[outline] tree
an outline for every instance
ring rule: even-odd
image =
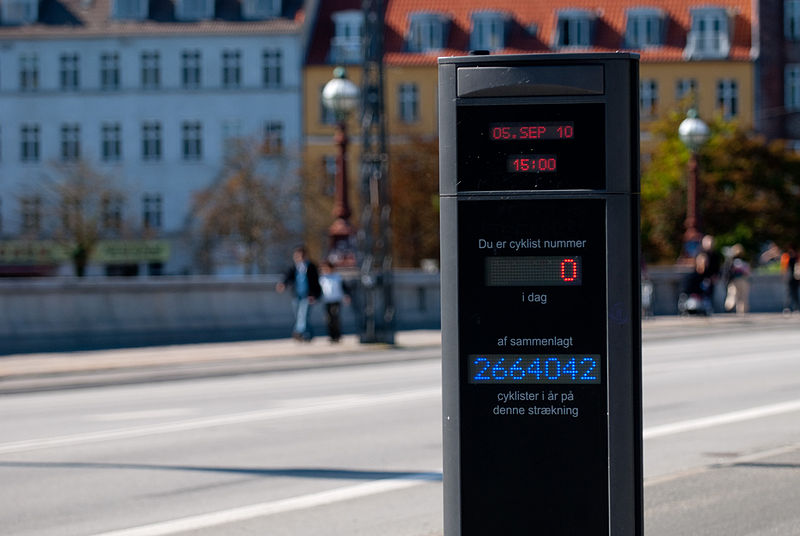
[[[76,162],[52,164],[57,177],[49,177],[46,181],[46,213],[57,219],[48,225],[53,237],[68,253],[77,276],[83,277],[90,257],[106,230],[121,230],[122,226],[120,208],[124,200],[124,196],[121,190],[115,186],[112,178],[98,171],[83,159]]]
[[[751,255],[758,252],[764,243],[771,241],[786,245],[800,241],[800,156],[785,149],[783,142],[768,142],[760,136],[750,134],[733,124],[717,118],[710,122],[711,138],[699,151],[699,209],[701,230],[716,236],[718,245],[742,244]],[[676,111],[660,123],[655,131],[662,139],[642,175],[642,244],[645,257],[649,262],[673,262],[681,251],[686,205],[686,174],[689,152],[677,137],[678,125],[684,116]]]
[[[439,188],[438,169],[438,140],[425,140],[417,138],[406,144],[393,146],[390,161],[391,195],[393,236],[393,253],[396,267],[419,267],[422,259],[430,258],[439,259],[439,217],[438,192]]]
[[[285,243],[293,235],[292,224],[299,217],[297,201],[296,179],[288,170],[288,160],[280,154],[265,158],[263,145],[252,140],[242,139],[233,143],[219,178],[214,184],[196,195],[193,213],[199,225],[201,254],[205,259],[209,269],[213,267],[214,250],[226,242],[240,247],[239,260],[246,274],[251,274],[256,269],[261,272],[266,271],[269,247]]]

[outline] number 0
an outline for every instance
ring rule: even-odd
[[[574,259],[570,258],[566,258],[561,261],[560,268],[560,275],[562,280],[566,282],[573,282],[577,280],[578,274],[578,267],[577,263]]]

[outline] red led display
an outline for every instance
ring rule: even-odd
[[[545,140],[572,139],[575,137],[574,122],[544,122],[532,123],[510,122],[508,123],[493,123],[489,125],[489,135],[491,140],[498,141],[531,140]]]
[[[557,171],[557,163],[555,155],[513,155],[507,158],[507,171],[514,173],[544,173]]]
[[[566,258],[561,261],[560,265],[561,279],[566,282],[573,282],[577,279],[578,275],[578,263],[572,258]]]

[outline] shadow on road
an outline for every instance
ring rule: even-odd
[[[96,469],[107,470],[111,469],[134,470],[179,471],[221,473],[270,477],[283,477],[317,479],[364,480],[397,479],[434,480],[441,480],[443,475],[439,472],[402,471],[382,471],[312,468],[273,468],[217,467],[168,465],[113,463],[61,462],[0,462],[0,468],[69,469]]]

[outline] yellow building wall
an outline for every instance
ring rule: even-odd
[[[700,118],[707,120],[722,114],[717,102],[717,85],[720,80],[731,79],[737,81],[738,93],[738,112],[734,119],[743,129],[751,129],[754,123],[754,66],[751,62],[709,61],[676,63],[640,63],[640,80],[656,80],[658,88],[658,101],[656,114],[652,117],[642,116],[641,120],[643,157],[652,151],[656,142],[647,132],[654,120],[663,117],[671,111],[679,109],[680,105],[676,96],[678,79],[696,79],[697,107]]]
[[[324,222],[332,223],[333,219],[331,215],[333,195],[330,185],[325,185],[323,162],[326,156],[333,157],[337,151],[333,141],[335,125],[322,123],[321,89],[333,76],[333,66],[307,66],[304,73],[304,145],[303,154],[307,232],[305,240],[313,256],[320,258],[326,251],[327,246],[324,226]],[[438,68],[434,65],[421,67],[384,67],[384,105],[387,139],[391,153],[391,145],[402,143],[414,137],[426,137],[435,136],[438,128],[437,101]],[[352,114],[347,124],[349,143],[347,155],[348,169],[349,202],[352,210],[351,222],[357,226],[360,213],[361,189],[359,171],[359,164],[362,142],[360,136],[360,115],[357,111]],[[416,83],[418,88],[418,120],[412,123],[405,123],[400,119],[399,104],[399,86],[405,83]],[[346,67],[348,78],[360,87],[362,78],[360,67]]]

